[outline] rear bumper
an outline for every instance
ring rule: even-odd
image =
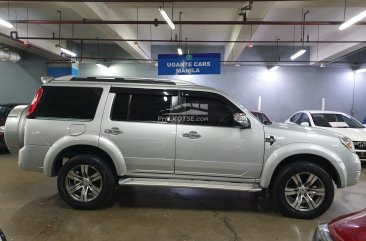
[[[43,171],[44,161],[46,155],[50,147],[50,146],[27,145],[26,145],[19,151],[19,153],[18,164],[21,169],[33,171],[42,172]]]

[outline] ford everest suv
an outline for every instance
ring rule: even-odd
[[[30,106],[18,106],[11,111],[5,126],[5,136],[8,147],[12,153],[19,153],[19,165],[22,169],[41,172],[50,177],[58,176],[58,189],[61,197],[70,206],[77,209],[92,209],[100,207],[110,200],[116,185],[135,185],[204,188],[257,192],[265,191],[271,195],[280,210],[284,215],[296,218],[314,218],[324,213],[332,203],[334,195],[334,184],[339,188],[357,184],[360,174],[361,166],[352,142],[349,138],[325,131],[312,128],[283,124],[264,125],[245,108],[225,94],[217,90],[180,81],[168,81],[143,79],[63,77],[44,84],[38,91]]]

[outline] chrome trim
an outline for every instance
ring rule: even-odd
[[[215,189],[226,190],[233,190],[253,192],[257,192],[262,191],[262,188],[255,184],[241,183],[237,183],[219,182],[213,181],[191,180],[167,179],[161,179],[139,178],[123,178],[118,181],[119,185],[144,186],[155,186],[174,187],[197,188]]]

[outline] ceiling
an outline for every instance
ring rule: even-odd
[[[273,45],[275,40],[279,40],[279,45],[301,46],[301,26],[293,22],[302,22],[302,13],[308,11],[305,22],[341,22],[366,9],[366,0],[320,0],[316,1],[253,1],[252,10],[247,11],[247,22],[256,21],[256,24],[237,25],[189,24],[182,24],[182,40],[207,41],[199,43],[189,43],[193,45],[225,46],[225,60],[237,60],[247,46],[248,41],[255,42],[255,46],[264,45]],[[163,3],[156,1],[107,1],[103,2],[55,1],[6,1],[0,2],[0,18],[14,20],[59,20],[58,10],[62,10],[62,20],[74,20],[137,21],[137,11],[139,21],[152,21],[156,19],[163,21],[158,9]],[[366,31],[366,25],[355,25],[343,31],[338,30],[338,25],[305,25],[305,41],[308,35],[309,41],[303,44],[310,48],[310,60],[320,63],[333,60],[365,47]],[[69,38],[104,39],[174,40],[179,33],[179,24],[174,32],[164,23],[156,27],[152,24],[135,24],[63,24],[61,28],[61,36]],[[250,2],[240,1],[204,1],[200,2],[190,1],[169,1],[164,4],[164,8],[173,21],[178,21],[180,12],[182,12],[182,21],[242,21],[242,17],[238,15],[242,7],[247,6]],[[18,23],[16,27],[20,37],[58,37],[59,26],[55,23],[50,24]],[[136,59],[151,59],[151,45],[168,45],[177,43],[161,42],[139,42],[139,48],[134,47],[134,41],[116,41],[118,45]],[[59,50],[55,46],[57,40],[43,40],[31,39],[30,42],[57,54]],[[263,21],[283,21],[282,25],[267,25],[259,24]],[[0,32],[9,35],[9,30],[0,26]],[[211,42],[209,41],[247,41],[245,42]],[[270,41],[257,44],[256,41]],[[346,43],[341,41],[353,41]]]

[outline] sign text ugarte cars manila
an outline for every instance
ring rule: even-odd
[[[158,54],[158,75],[187,75],[210,74],[220,74],[221,70],[220,59],[220,53],[209,53],[205,54],[187,54],[183,55],[169,54]]]

